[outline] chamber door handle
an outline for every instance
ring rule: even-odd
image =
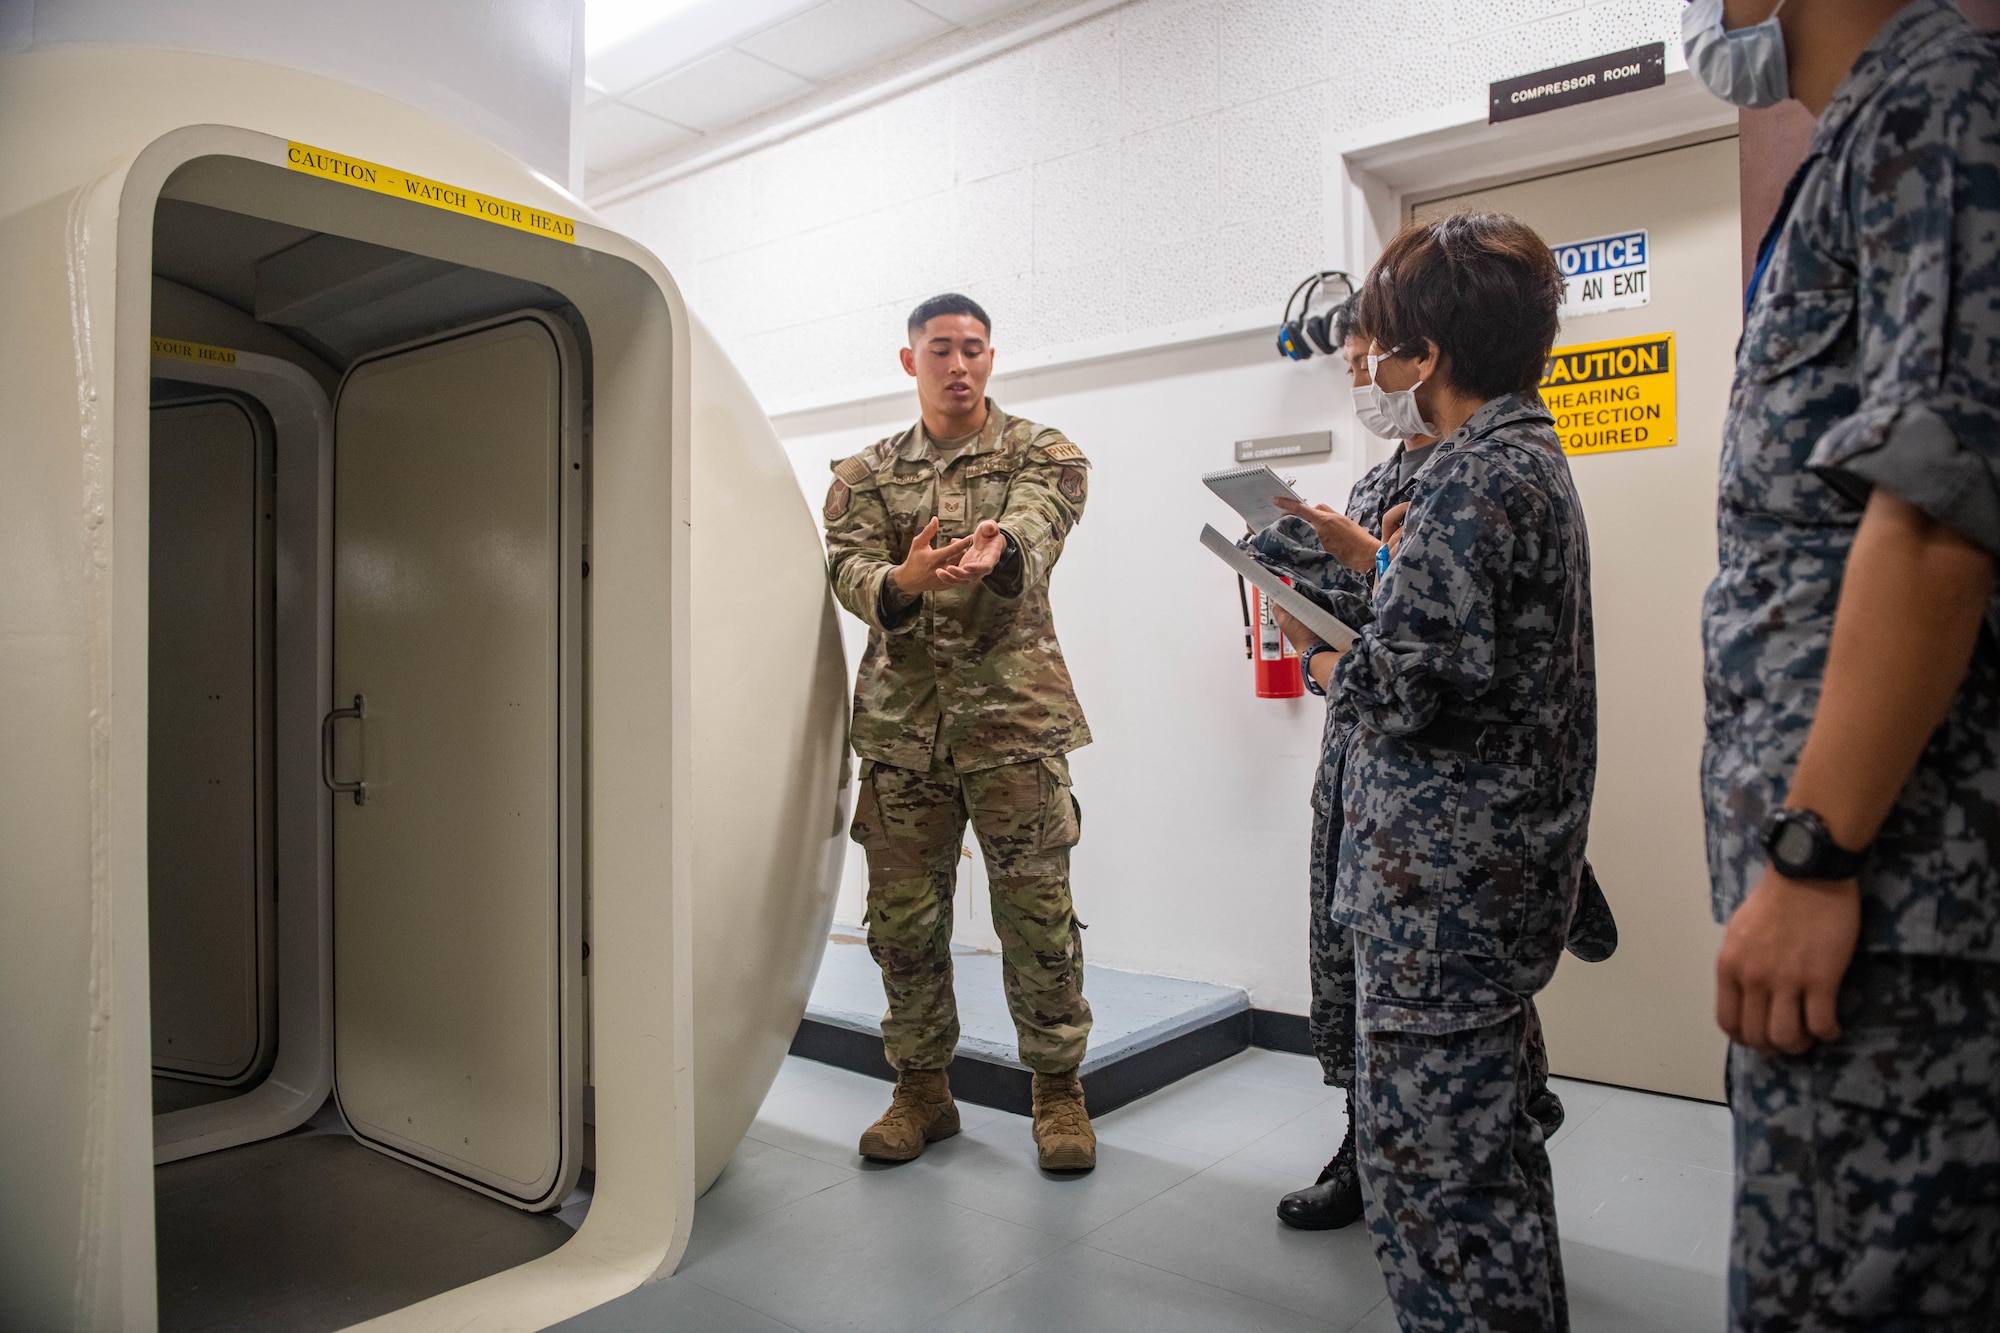
[[[336,721],[343,719],[365,719],[365,702],[362,695],[356,693],[351,707],[331,710],[323,718],[320,730],[321,770],[324,785],[333,793],[351,793],[356,805],[364,805],[366,798],[366,783],[359,780],[348,782],[338,780],[334,775],[333,728]]]

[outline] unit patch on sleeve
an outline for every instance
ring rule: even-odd
[[[823,516],[829,522],[838,520],[848,511],[851,501],[852,491],[845,482],[837,478],[831,484],[824,503]]]
[[[1066,466],[1061,469],[1058,481],[1058,489],[1064,497],[1074,504],[1082,504],[1086,491],[1086,474],[1082,468]]]

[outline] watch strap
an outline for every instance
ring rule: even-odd
[[[1766,818],[1764,829],[1764,847],[1775,869],[1789,878],[1814,881],[1839,881],[1855,878],[1867,859],[1869,848],[1853,850],[1840,846],[1834,839],[1823,818],[1815,811],[1792,807],[1781,807]],[[1781,855],[1780,844],[1786,833],[1794,829],[1803,829],[1809,834],[1811,850],[1803,861]]]
[[[1310,665],[1315,655],[1321,652],[1329,652],[1334,651],[1330,644],[1319,642],[1308,646],[1299,658],[1302,678],[1306,691],[1318,697],[1326,698],[1327,692],[1314,679],[1311,673]]]

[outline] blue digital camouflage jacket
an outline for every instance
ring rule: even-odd
[[[1587,537],[1581,505],[1547,410],[1529,393],[1490,400],[1424,464],[1396,557],[1373,591],[1369,617],[1336,669],[1330,695],[1355,718],[1342,783],[1344,821],[1333,915],[1354,930],[1407,945],[1499,957],[1551,956],[1560,949],[1580,883],[1596,762],[1596,694]]]
[[[1724,434],[1718,505],[1719,570],[1704,600],[1706,739],[1702,769],[1714,916],[1725,921],[1762,873],[1761,819],[1784,798],[1815,711],[1842,575],[1868,490],[1882,484],[1991,552],[2000,546],[2000,143],[2000,66],[1993,43],[1971,32],[1949,0],[1915,0],[1885,25],[1834,95],[1767,245],[1768,261],[1749,303]],[[1995,598],[1960,693],[1899,798],[1862,873],[1864,949],[2000,959],[2000,887],[1994,864],[2000,824],[2000,601]]]

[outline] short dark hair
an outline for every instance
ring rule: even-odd
[[[978,319],[991,339],[992,323],[987,313],[977,302],[966,296],[955,292],[949,292],[934,296],[918,304],[910,313],[907,328],[908,334],[913,338],[920,334],[931,319],[949,315],[963,315]]]
[[[1357,314],[1358,296],[1350,296],[1331,309],[1326,317],[1329,339],[1336,353],[1346,341],[1357,334]]]
[[[1364,281],[1359,297],[1358,320],[1361,331],[1387,352],[1417,352],[1428,339],[1448,358],[1447,380],[1458,390],[1488,399],[1508,393],[1532,392],[1539,386],[1557,331],[1565,281],[1549,248],[1538,234],[1513,216],[1497,213],[1464,213],[1406,226],[1390,241]]]

